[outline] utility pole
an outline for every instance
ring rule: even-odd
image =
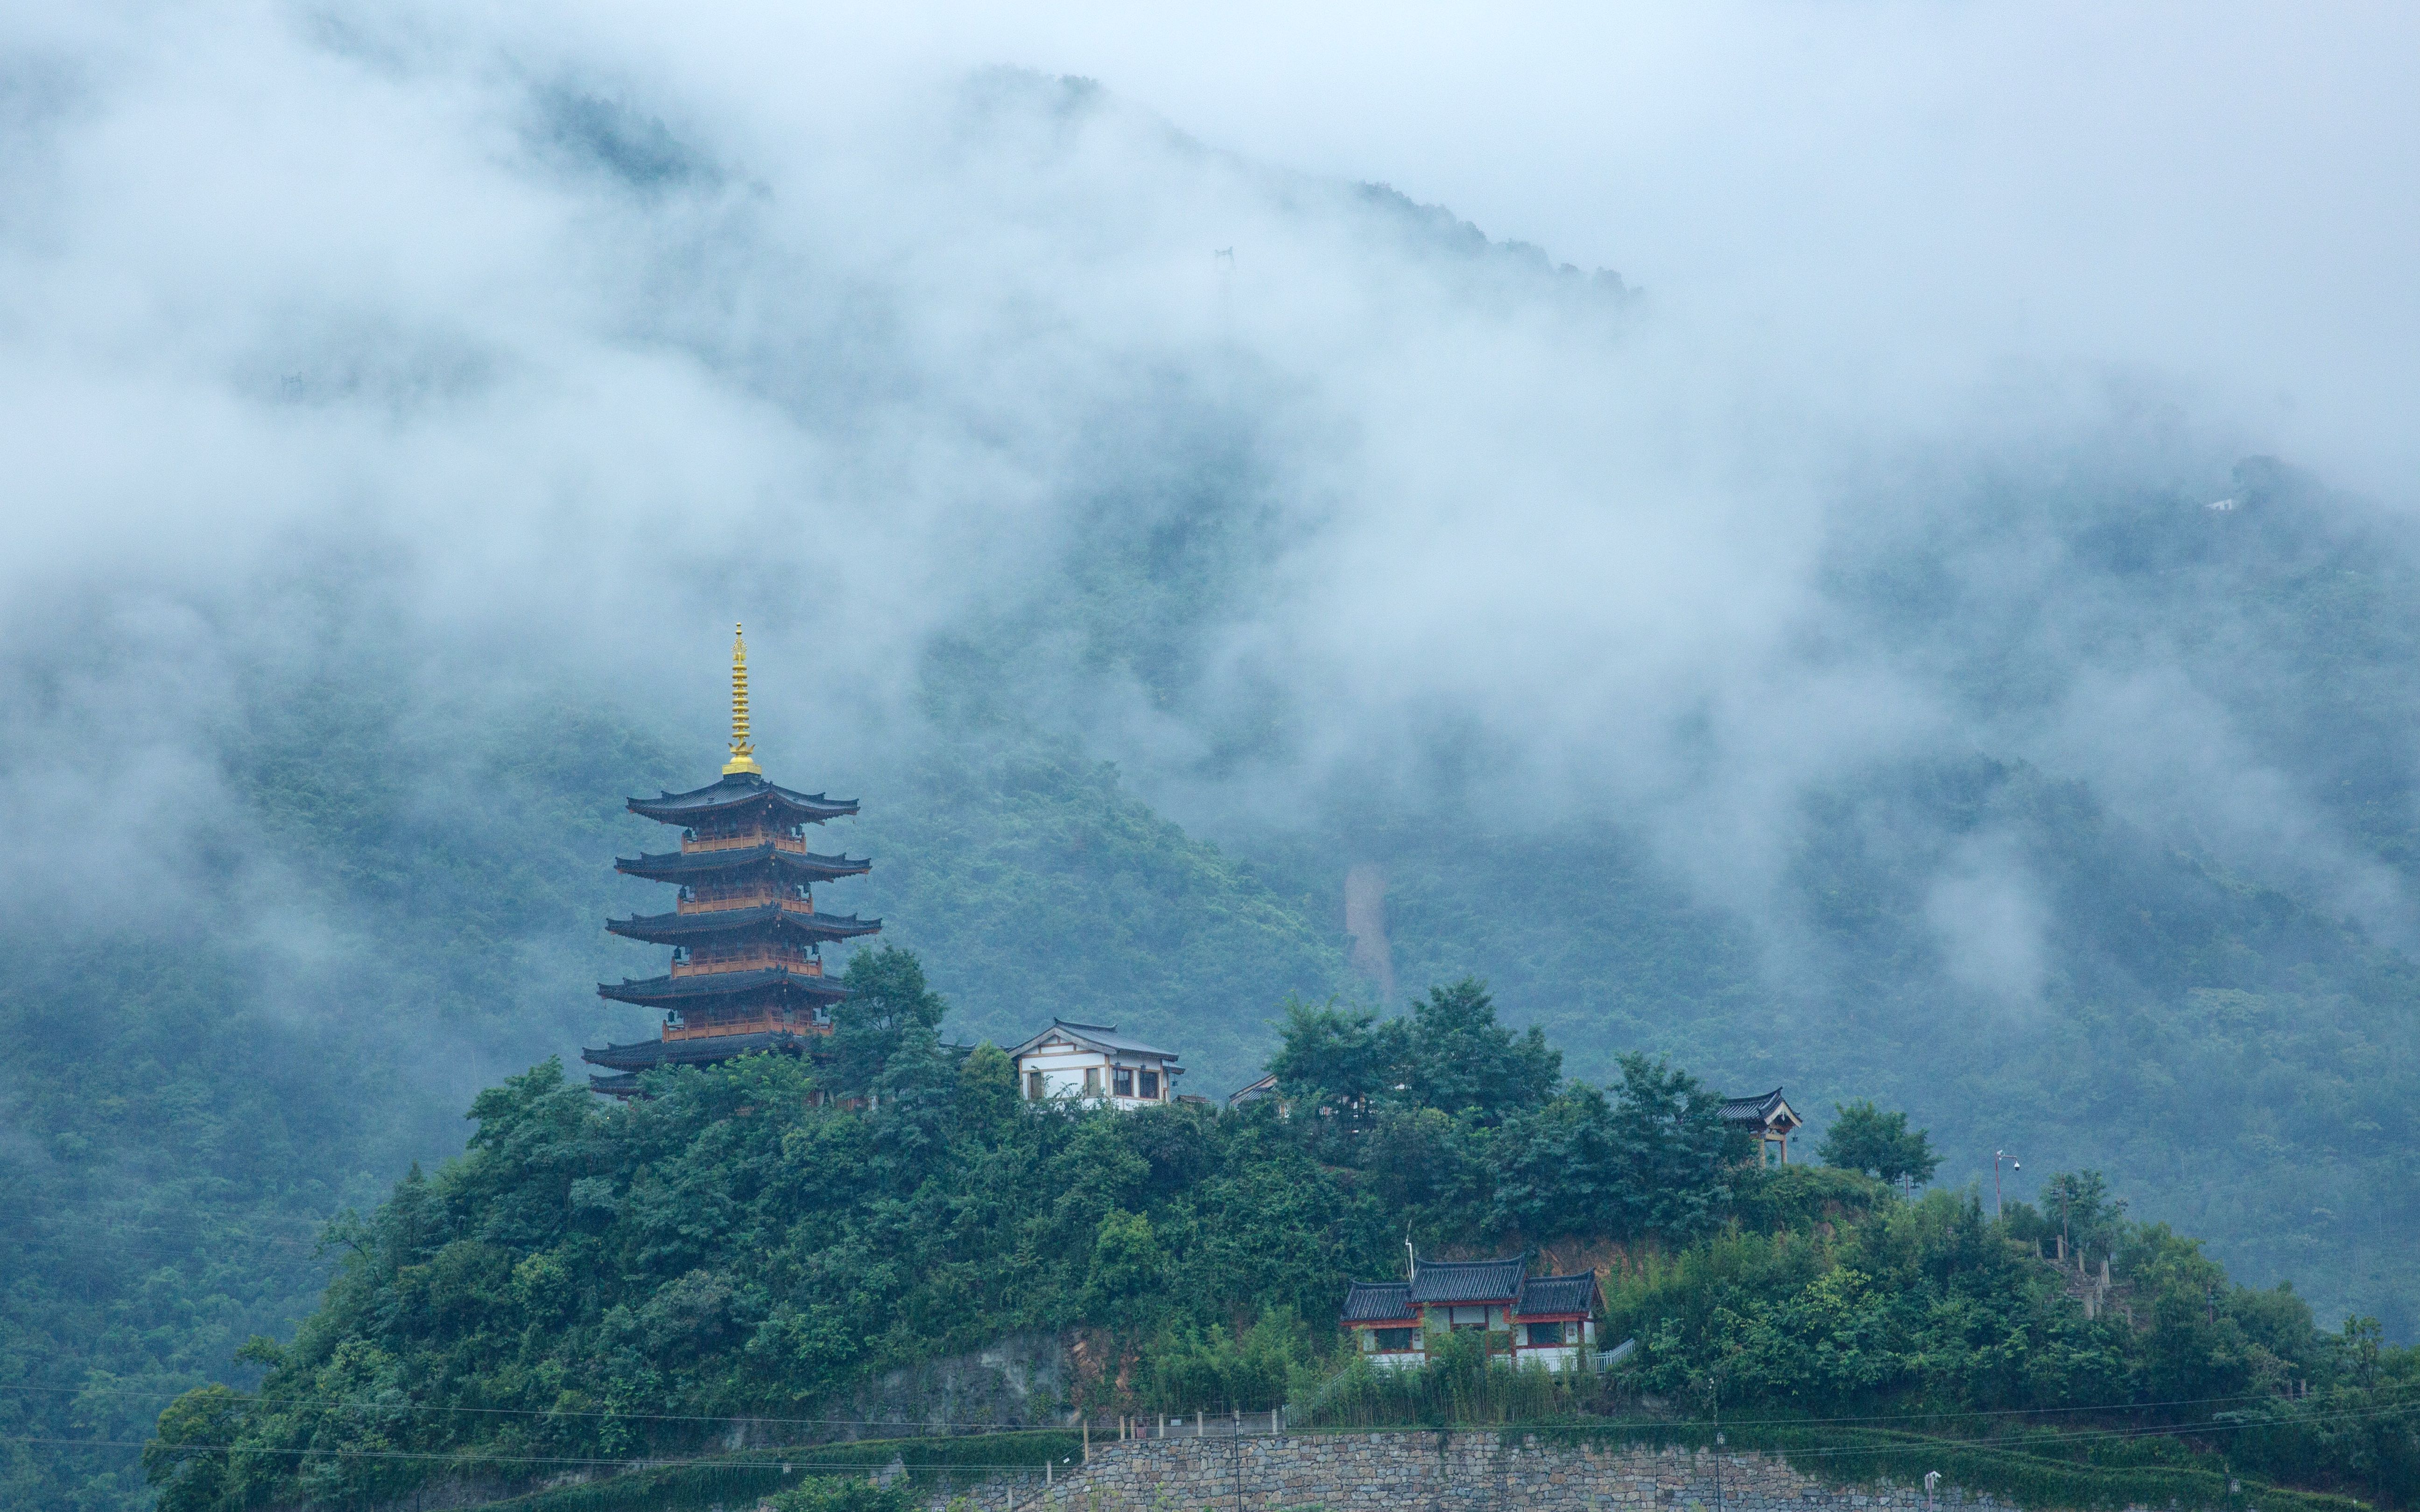
[[[2007,1158],[2010,1171],[2022,1170],[2021,1163],[2007,1157],[2004,1150],[1994,1149],[1994,1217],[1996,1221],[2003,1216],[2003,1208],[2000,1172],[2002,1161]]]
[[[1726,1439],[1719,1427],[1719,1379],[1711,1375],[1708,1380],[1714,1422],[1715,1426],[1714,1461],[1715,1512],[1724,1512],[1724,1501],[1722,1480],[1722,1451]]]
[[[1240,1442],[1241,1437],[1240,1421],[1240,1409],[1236,1407],[1233,1421],[1233,1452],[1236,1504],[1237,1512],[1244,1512],[1244,1500]]]

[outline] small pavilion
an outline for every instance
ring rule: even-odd
[[[1788,1165],[1788,1138],[1803,1122],[1787,1103],[1779,1087],[1763,1095],[1725,1099],[1719,1110],[1723,1122],[1749,1134],[1757,1142],[1756,1161],[1759,1165]]]

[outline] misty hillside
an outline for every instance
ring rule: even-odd
[[[2164,837],[2113,815],[2088,786],[1982,754],[1874,770],[1810,797],[1781,887],[1800,926],[1787,940],[1701,902],[1634,835],[1605,822],[1528,832],[1354,812],[1215,850],[1151,812],[1108,769],[991,726],[967,747],[830,784],[864,797],[865,817],[833,827],[877,866],[844,901],[926,956],[960,1039],[1019,1037],[1052,1013],[1109,1020],[1184,1047],[1197,1089],[1218,1096],[1255,1073],[1285,995],[1374,997],[1374,983],[1347,966],[1342,890],[1347,864],[1381,867],[1393,972],[1405,992],[1472,970],[1488,977],[1513,1021],[1547,1025],[1580,1076],[1604,1081],[1621,1050],[1666,1052],[1738,1090],[1782,1083],[1809,1110],[1867,1094],[1910,1108],[1951,1154],[1953,1185],[2001,1129],[2022,1128],[2029,1163],[2104,1168],[2141,1216],[2170,1219],[2250,1276],[2291,1279],[2324,1308],[2374,1311],[2408,1335],[2411,1259],[2392,1240],[2410,1210],[2411,1184],[2380,1135],[2413,1093],[2410,961],[2294,891],[2228,872],[2181,834]],[[421,746],[371,679],[285,688],[224,751],[229,805],[217,823],[273,840],[287,933],[319,932],[321,962],[305,979],[261,980],[259,953],[224,937],[99,936],[70,950],[20,933],[8,1000],[11,1183],[27,1221],[10,1228],[9,1373],[63,1396],[16,1407],[21,1424],[139,1439],[157,1391],[218,1373],[244,1335],[287,1332],[325,1273],[315,1230],[340,1207],[367,1208],[405,1165],[457,1149],[467,1090],[521,1063],[645,1031],[644,1015],[594,999],[585,983],[650,967],[648,951],[601,936],[602,915],[644,901],[610,861],[659,838],[618,809],[620,795],[698,781],[659,730],[557,710]],[[2062,919],[2035,1011],[2017,1014],[1945,952],[1926,917],[1940,858],[1981,838],[2021,858]],[[2343,590],[2348,568],[2292,549],[2291,498],[2276,498],[2260,531],[2280,571],[2217,550],[2204,570],[2248,576],[2275,625],[2394,600]],[[2172,512],[2184,531],[2241,525]],[[2379,634],[2353,616],[2337,640]],[[2328,590],[2301,613],[2281,599]]]
[[[876,862],[834,896],[920,952],[961,1041],[1021,1037],[1054,1013],[1113,1022],[1182,1049],[1190,1090],[1218,1096],[1256,1074],[1287,996],[1376,1001],[1475,971],[1514,1026],[1546,1025],[1575,1074],[1603,1081],[1622,1051],[1668,1052],[1725,1091],[1784,1086],[1803,1112],[1874,1096],[1931,1129],[1948,1185],[2098,1167],[2138,1217],[2173,1221],[2254,1286],[2290,1278],[2329,1322],[2356,1310],[2414,1336],[2420,1185],[2393,1138],[2419,1094],[2420,552],[2401,517],[2278,462],[2138,377],[2024,375],[1963,411],[1876,415],[1723,369],[1718,342],[1607,270],[1570,268],[1390,191],[1274,171],[1212,149],[1083,81],[988,73],[908,109],[799,131],[567,55],[499,71],[477,49],[337,23],[258,34],[259,75],[181,55],[157,80],[50,58],[8,101],[7,387],[24,434],[65,439],[14,484],[31,526],[0,594],[0,814],[15,846],[0,984],[0,1380],[7,1496],[143,1505],[132,1453],[166,1393],[224,1376],[247,1334],[288,1335],[330,1273],[321,1226],[461,1149],[471,1098],[549,1056],[649,1029],[592,985],[659,963],[599,927],[655,895],[611,862],[662,839],[621,800],[713,776],[730,622],[748,621],[768,773],[865,805],[827,838]],[[257,215],[186,190],[237,162]]]

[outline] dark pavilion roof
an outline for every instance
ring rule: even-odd
[[[1054,1038],[1065,1039],[1079,1047],[1115,1055],[1121,1053],[1170,1061],[1179,1058],[1178,1053],[1159,1049],[1131,1037],[1121,1034],[1115,1026],[1094,1026],[1054,1018],[1051,1026],[1006,1052],[1012,1058],[1023,1055]]]
[[[1417,1317],[1408,1299],[1408,1284],[1352,1282],[1342,1309],[1342,1319],[1348,1322],[1413,1320]]]
[[[777,966],[762,969],[669,976],[598,984],[599,996],[648,1007],[666,1007],[695,1000],[775,989],[791,991],[817,1000],[835,1001],[850,995],[838,979]]]
[[[1592,1272],[1568,1275],[1529,1277],[1524,1284],[1514,1313],[1520,1316],[1566,1315],[1588,1315],[1593,1311],[1598,1291],[1597,1278]]]
[[[1277,1097],[1278,1093],[1275,1073],[1266,1073],[1256,1080],[1230,1094],[1227,1099],[1227,1105],[1232,1108],[1261,1101]]]
[[[1727,1122],[1740,1124],[1761,1130],[1783,1120],[1794,1129],[1801,1121],[1783,1098],[1782,1088],[1777,1088],[1765,1094],[1724,1099],[1719,1110],[1721,1119]]]
[[[618,872],[655,881],[680,883],[697,877],[768,863],[776,870],[803,880],[819,881],[863,874],[870,870],[870,861],[779,849],[768,841],[758,845],[713,851],[643,855],[635,858],[615,858]]]
[[[1520,1293],[1527,1266],[1525,1257],[1513,1257],[1483,1261],[1416,1260],[1408,1292],[1409,1301],[1417,1304],[1510,1302]]]
[[[1567,1275],[1527,1277],[1527,1258],[1517,1257],[1481,1261],[1416,1260],[1411,1282],[1351,1282],[1342,1313],[1343,1322],[1372,1322],[1411,1319],[1421,1306],[1512,1303],[1515,1317],[1587,1316],[1593,1312],[1598,1296],[1598,1282],[1592,1271]]]
[[[710,1064],[754,1053],[771,1051],[806,1055],[824,1038],[818,1034],[780,1031],[698,1036],[674,1040],[651,1040],[629,1044],[610,1044],[600,1049],[582,1049],[582,1058],[588,1063],[624,1071],[637,1071],[668,1065]]]
[[[822,794],[805,795],[770,783],[757,774],[728,774],[710,786],[679,794],[665,793],[657,800],[630,798],[626,805],[631,812],[670,824],[690,825],[719,815],[736,815],[756,807],[769,808],[793,823],[816,823],[859,812],[855,800],[833,800]]]
[[[634,939],[676,946],[770,926],[817,941],[845,939],[879,932],[881,920],[808,912],[773,903],[756,906],[608,919],[608,932]]]

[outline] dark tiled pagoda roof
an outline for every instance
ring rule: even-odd
[[[779,872],[801,880],[825,881],[867,873],[871,861],[779,849],[768,841],[759,845],[721,850],[640,856],[634,858],[616,858],[615,869],[626,874],[656,881],[685,883],[694,878],[769,863]]]
[[[1800,1126],[1802,1121],[1783,1098],[1782,1088],[1777,1088],[1766,1094],[1725,1099],[1718,1111],[1724,1122],[1741,1127],[1752,1134],[1768,1135],[1776,1129],[1785,1134]]]
[[[769,926],[816,941],[840,940],[878,933],[881,920],[793,910],[776,903],[757,906],[609,919],[608,932],[634,939],[675,946]]]
[[[661,822],[688,825],[717,816],[737,815],[757,807],[768,808],[791,823],[816,823],[859,812],[855,800],[833,800],[822,794],[805,795],[772,784],[759,775],[743,773],[726,776],[711,786],[679,794],[665,793],[657,800],[628,799],[628,811]]]
[[[670,976],[597,984],[599,996],[646,1007],[664,1007],[707,998],[779,989],[821,1001],[836,1001],[850,995],[838,979],[777,966],[764,969]]]
[[[1408,1298],[1409,1284],[1352,1282],[1342,1313],[1344,1321],[1414,1321],[1417,1316]]]
[[[1763,1122],[1782,1103],[1782,1088],[1777,1088],[1765,1094],[1725,1099],[1720,1107],[1720,1115],[1727,1122]]]
[[[1571,1315],[1585,1316],[1593,1312],[1598,1290],[1596,1276],[1590,1272],[1569,1275],[1529,1277],[1524,1284],[1515,1309],[1516,1316]]]
[[[705,1035],[674,1040],[655,1040],[628,1044],[610,1044],[600,1049],[582,1049],[582,1056],[584,1062],[623,1071],[637,1071],[670,1065],[710,1064],[766,1050],[807,1054],[824,1038],[817,1034],[783,1031],[760,1031],[721,1035]]]
[[[1483,1261],[1417,1260],[1409,1286],[1409,1301],[1417,1304],[1510,1302],[1521,1291],[1527,1263],[1524,1257],[1515,1257]]]

